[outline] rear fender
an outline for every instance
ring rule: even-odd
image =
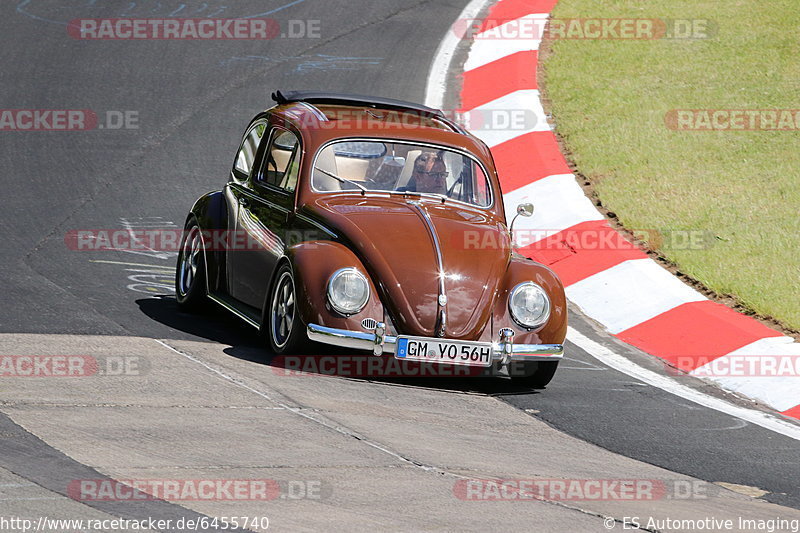
[[[224,195],[221,191],[215,191],[204,195],[197,200],[191,209],[188,219],[193,217],[197,220],[203,239],[204,258],[206,266],[208,289],[210,293],[226,293],[225,272],[225,253],[224,246],[220,246],[220,239],[224,237],[227,227],[227,204]]]

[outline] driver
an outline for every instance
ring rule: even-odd
[[[447,190],[446,179],[449,174],[446,170],[442,152],[425,151],[420,154],[415,161],[412,174],[407,184],[406,191],[413,192],[433,193],[447,195]]]

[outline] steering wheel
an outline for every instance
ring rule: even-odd
[[[459,177],[448,190],[446,195],[450,198],[452,198],[452,194],[456,187],[461,184],[463,183],[464,173],[462,172]],[[461,198],[461,194],[459,194],[459,201]]]

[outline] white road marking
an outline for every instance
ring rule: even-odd
[[[567,338],[602,363],[618,371],[664,391],[694,403],[734,417],[796,440],[800,440],[800,426],[772,415],[768,413],[735,405],[721,399],[710,396],[667,377],[639,366],[626,358],[582,334],[573,328],[569,326]]]

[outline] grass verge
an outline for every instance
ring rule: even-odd
[[[655,0],[645,3],[620,0],[560,0],[553,14],[553,18],[648,18],[710,21],[711,37],[694,39],[612,40],[554,39],[542,64],[543,84],[559,136],[579,173],[587,178],[602,203],[628,230],[657,229],[663,237],[649,246],[717,295],[730,296],[757,315],[774,319],[792,331],[800,330],[800,246],[797,235],[800,224],[800,131],[685,131],[670,129],[664,118],[675,109],[800,109],[800,39],[795,22],[800,16],[800,4],[795,0],[777,0],[767,3],[739,0],[724,2],[704,0]]]

